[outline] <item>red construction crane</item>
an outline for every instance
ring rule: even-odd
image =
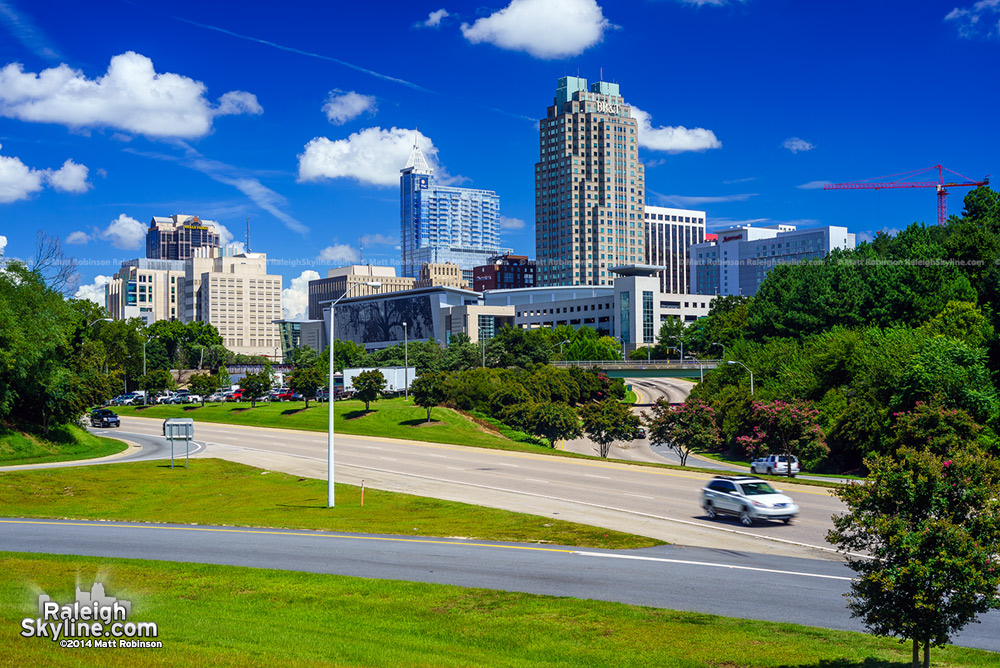
[[[946,223],[947,215],[947,188],[958,187],[976,187],[989,184],[989,174],[981,181],[974,181],[940,165],[904,173],[890,175],[856,182],[826,184],[823,190],[870,189],[876,190],[894,188],[920,188],[931,187],[936,189],[938,201],[938,224],[942,225]],[[905,180],[925,175],[934,171],[937,170],[937,181]],[[966,181],[945,182],[942,174],[946,171]],[[882,181],[885,179],[895,179],[891,181]]]

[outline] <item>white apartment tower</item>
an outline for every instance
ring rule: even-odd
[[[586,79],[566,76],[559,79],[554,103],[540,122],[540,160],[535,166],[537,284],[541,286],[574,285],[612,285],[613,277],[609,267],[644,262],[644,168],[638,159],[638,125],[620,94],[618,84],[601,81],[588,85]]]

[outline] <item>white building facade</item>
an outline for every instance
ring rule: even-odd
[[[706,213],[702,211],[690,210],[646,205],[644,210],[645,232],[645,264],[665,267],[659,275],[660,281],[659,291],[663,293],[685,294],[691,292],[690,283],[690,247],[695,244],[704,243],[706,239]]]

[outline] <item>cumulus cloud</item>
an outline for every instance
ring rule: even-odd
[[[325,248],[321,252],[318,258],[319,261],[343,265],[360,262],[360,256],[358,250],[346,244],[336,244]]]
[[[6,236],[0,235],[0,255],[3,255],[8,241]]]
[[[45,171],[32,169],[23,163],[19,158],[0,155],[0,203],[9,203],[28,198],[32,193],[42,190]]]
[[[145,224],[122,213],[103,230],[99,231],[96,236],[102,239],[111,241],[112,245],[119,249],[132,250],[138,249],[144,246],[147,228]]]
[[[595,0],[512,0],[507,7],[477,20],[473,24],[463,23],[460,30],[470,43],[490,43],[504,49],[526,52],[540,59],[558,59],[577,55],[602,40],[605,30],[615,27],[603,16],[602,9]]]
[[[0,115],[25,121],[61,124],[74,129],[105,127],[155,138],[196,138],[209,133],[215,116],[247,113],[258,114],[263,111],[252,93],[231,90],[220,98],[218,106],[212,106],[205,96],[206,88],[203,83],[178,74],[156,72],[150,58],[130,51],[113,57],[106,73],[99,78],[89,79],[80,71],[63,64],[37,73],[25,72],[21,63],[11,63],[0,70]]]
[[[282,290],[282,304],[285,319],[301,319],[307,316],[308,305],[308,285],[309,281],[320,279],[319,273],[313,270],[305,270],[297,277],[292,279],[289,287]]]
[[[49,172],[46,176],[48,181],[56,191],[75,193],[81,193],[85,192],[93,186],[87,181],[89,171],[85,165],[75,163],[72,159],[67,159],[59,170]]]
[[[524,229],[526,224],[524,220],[518,218],[512,217],[500,216],[499,221],[500,228],[506,230],[519,230]]]
[[[327,178],[352,178],[363,184],[382,186],[393,186],[399,184],[399,171],[404,167],[411,151],[415,137],[423,154],[432,168],[436,168],[437,149],[430,138],[413,130],[394,127],[388,130],[377,127],[371,127],[352,134],[346,139],[333,140],[323,137],[314,138],[306,145],[303,153],[299,155],[299,171],[298,178],[300,182],[317,181]]]
[[[651,116],[646,112],[632,105],[631,110],[631,116],[637,120],[639,145],[644,148],[671,153],[694,152],[701,152],[711,149],[721,148],[722,145],[712,131],[702,128],[693,128],[689,129],[682,126],[653,128],[651,121]]]
[[[329,121],[336,125],[341,125],[365,112],[374,113],[376,109],[376,97],[365,95],[352,91],[345,92],[335,89],[329,92],[328,98],[322,109],[326,114]]]
[[[979,36],[1000,36],[1000,0],[979,0],[969,7],[965,8],[953,8],[945,17],[945,21],[950,21],[955,25],[960,37],[969,39]]]
[[[424,21],[417,23],[415,27],[420,27],[437,28],[441,26],[443,19],[451,15],[448,11],[442,8],[429,13],[428,18]]]
[[[790,137],[783,142],[782,146],[793,153],[804,152],[815,149],[815,145],[807,141],[797,137]]]
[[[91,284],[81,285],[74,294],[74,298],[79,299],[88,300],[103,306],[105,305],[105,287],[110,281],[112,277],[101,275],[97,275]]]
[[[814,181],[795,186],[800,189],[811,190],[821,189],[826,186],[832,184],[832,181],[822,180]]]
[[[88,243],[92,237],[84,231],[74,231],[67,236],[65,240],[68,244],[80,245]]]

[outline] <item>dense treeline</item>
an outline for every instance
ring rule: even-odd
[[[807,466],[841,470],[858,469],[869,454],[888,454],[918,439],[923,447],[942,451],[951,443],[975,441],[993,453],[1000,451],[1000,406],[996,384],[1000,358],[997,334],[1000,323],[1000,195],[982,186],[966,196],[963,217],[952,216],[946,226],[914,224],[893,237],[882,234],[852,250],[835,252],[821,261],[774,267],[754,298],[729,297],[716,300],[709,315],[683,332],[687,351],[718,357],[739,361],[754,373],[755,394],[751,399],[749,373],[739,365],[720,365],[691,396],[712,406],[725,448],[741,456],[759,425],[761,404],[807,400],[816,411],[816,420],[825,438],[825,447],[815,451]]]

